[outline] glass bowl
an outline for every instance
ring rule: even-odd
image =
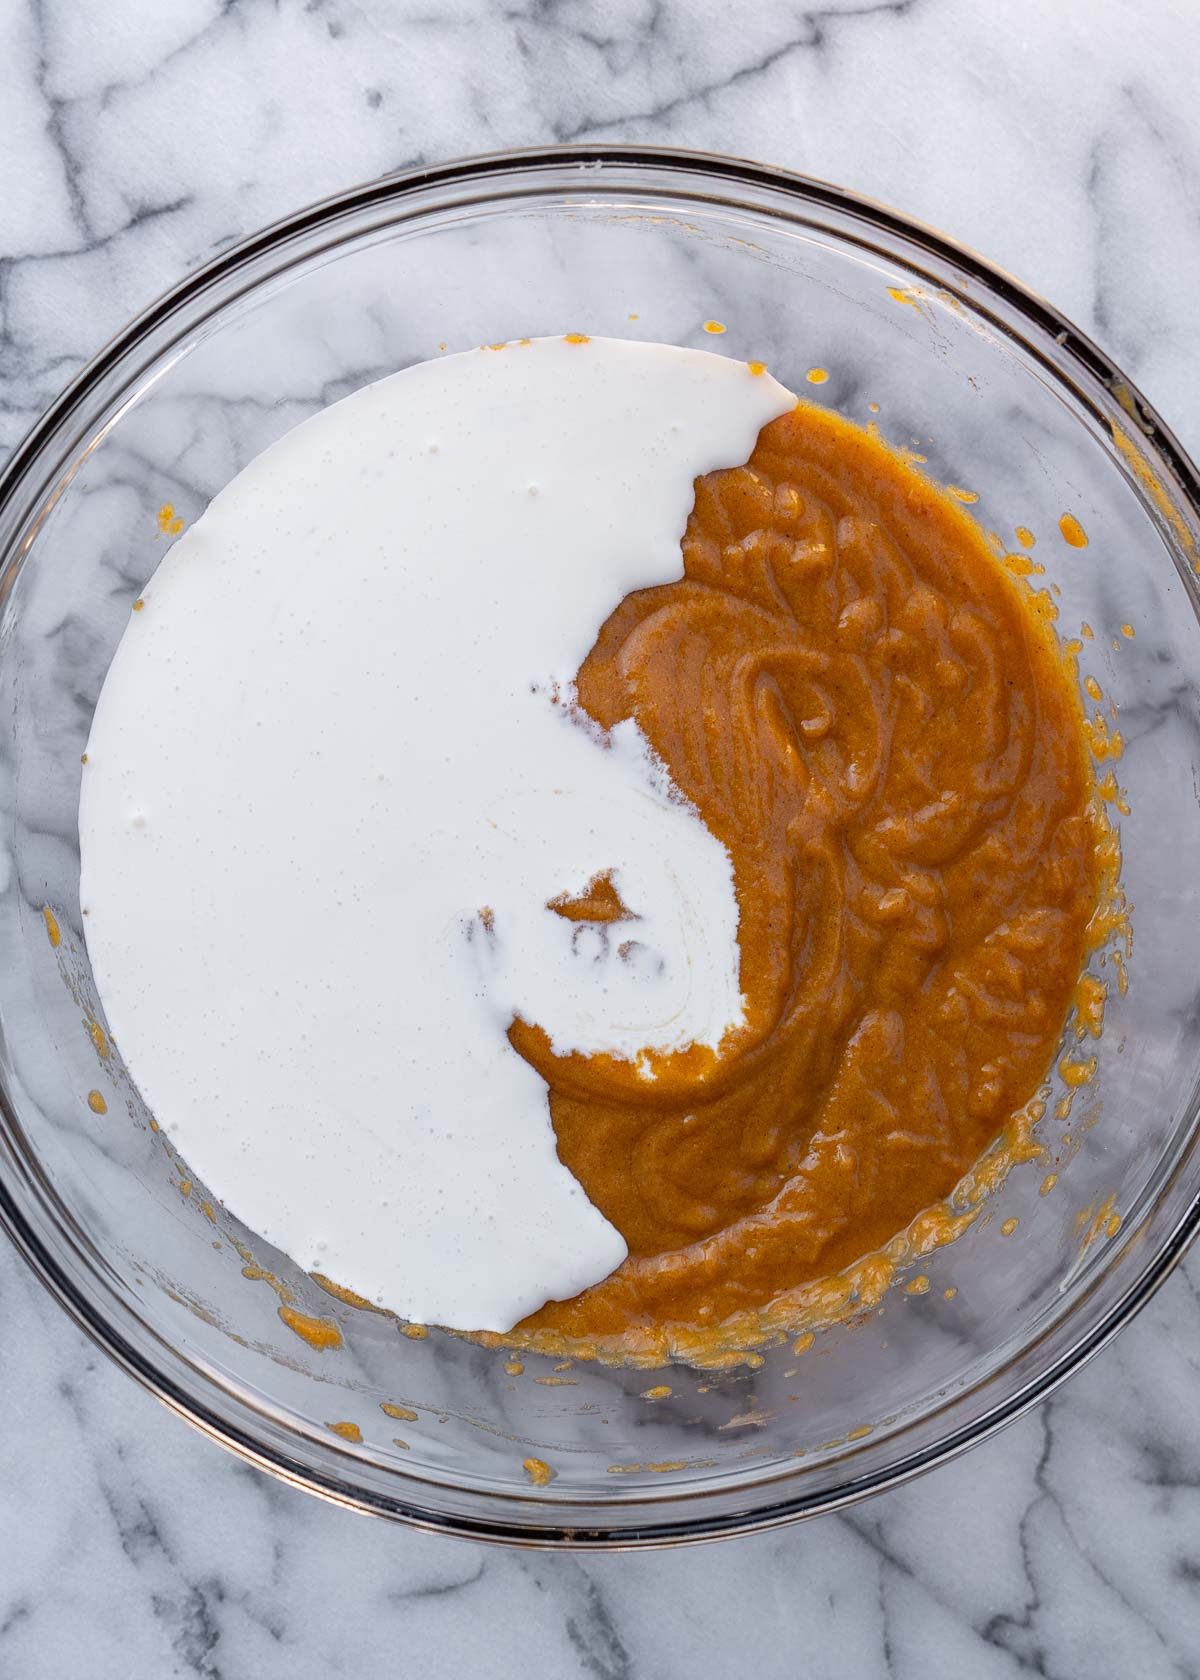
[[[1195,470],[1145,402],[1093,344],[1012,281],[939,236],[835,188],[732,160],[635,148],[578,148],[471,160],[378,182],[318,205],[227,252],[149,309],[96,358],[19,447],[0,483],[0,1019],[3,1034],[0,1214],[20,1250],[93,1338],[178,1412],[251,1461],[332,1500],[450,1532],[530,1544],[634,1545],[736,1533],[840,1506],[946,1459],[1010,1421],[1102,1346],[1168,1274],[1197,1225],[1200,905],[1194,883],[1200,846],[1200,627],[1197,620],[1198,491]],[[858,1316],[719,1372],[638,1370],[506,1355],[336,1299],[230,1217],[172,1154],[108,1044],[80,933],[76,818],[81,756],[98,690],[132,603],[161,556],[172,518],[191,522],[240,467],[296,422],[361,384],[447,348],[572,330],[700,345],[766,361],[783,381],[925,457],[912,467],[978,495],[973,511],[1011,549],[1016,525],[1032,529],[1065,635],[1089,623],[1079,660],[1120,716],[1123,864],[1136,938],[1127,996],[1113,983],[1095,1078],[1061,1119],[1053,1089],[1040,1160],[1013,1169],[964,1235]],[[311,1346],[280,1310],[336,1322],[341,1346]],[[1083,549],[1059,535],[1066,511],[1089,533]]]

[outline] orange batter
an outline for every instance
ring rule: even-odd
[[[517,1021],[511,1042],[547,1079],[560,1156],[629,1245],[630,1257],[612,1276],[570,1301],[545,1305],[505,1341],[618,1353],[674,1345],[673,1328],[722,1344],[722,1327],[876,1250],[949,1190],[1045,1079],[1082,969],[1100,882],[1094,784],[1078,700],[1055,636],[1029,589],[1007,576],[972,519],[869,433],[803,403],[764,429],[748,465],[701,478],[683,542],[684,580],[629,595],[607,621],[578,676],[579,702],[605,728],[632,716],[734,862],[745,1024],[719,1047],[652,1058],[653,1078],[612,1057],[555,1057],[541,1029]],[[576,918],[616,922],[627,913],[604,876],[579,900],[552,906]]]

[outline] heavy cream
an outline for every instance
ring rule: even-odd
[[[416,1320],[502,1332],[549,1299],[567,1298],[608,1274],[626,1255],[624,1242],[557,1158],[544,1081],[505,1037],[515,1017],[543,1027],[556,1054],[604,1052],[651,1067],[645,1053],[717,1044],[742,1021],[736,905],[729,855],[675,790],[631,721],[605,736],[573,707],[573,680],[606,617],[627,592],[681,576],[680,542],[698,474],[746,460],[762,427],[796,400],[768,375],[714,354],[623,341],[546,339],[423,363],[363,389],[296,428],[240,473],[162,560],[117,650],[94,715],[80,806],[83,924],[100,998],[133,1080],[190,1167],[237,1216],[303,1265]],[[607,871],[630,915],[619,934],[547,908]]]

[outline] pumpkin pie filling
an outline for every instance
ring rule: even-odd
[[[1006,574],[975,522],[868,431],[804,403],[765,426],[747,465],[700,478],[683,542],[683,579],[629,594],[607,620],[578,675],[578,704],[605,730],[632,718],[734,863],[745,1018],[719,1045],[624,1062],[605,1055],[556,1057],[539,1027],[517,1019],[509,1039],[546,1080],[560,1157],[629,1246],[629,1259],[598,1285],[527,1316],[509,1342],[620,1353],[674,1344],[718,1348],[740,1323],[883,1246],[924,1209],[942,1200],[1046,1079],[1084,965],[1101,887],[1103,836],[1077,690],[1041,598]],[[610,880],[601,877],[558,913],[637,933]]]

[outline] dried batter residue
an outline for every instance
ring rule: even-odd
[[[1082,548],[1088,546],[1088,537],[1077,517],[1066,511],[1060,518],[1059,523],[1060,531],[1065,541],[1071,546],[1077,548]]]
[[[281,1301],[277,1314],[284,1324],[316,1351],[324,1351],[340,1348],[343,1344],[342,1332],[334,1321],[302,1313]]]

